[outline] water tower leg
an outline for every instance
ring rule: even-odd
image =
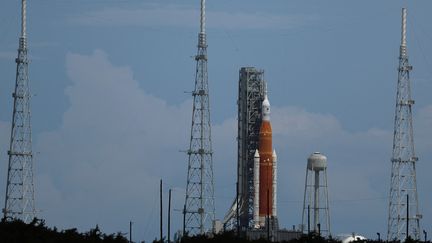
[[[318,228],[317,227],[319,223],[319,171],[315,171],[315,188],[314,194],[315,192],[314,199],[314,231],[317,232],[318,232]]]

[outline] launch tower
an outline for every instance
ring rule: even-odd
[[[30,103],[31,94],[29,88],[28,67],[27,44],[26,27],[26,0],[22,0],[21,17],[21,35],[19,39],[18,57],[16,59],[17,66],[16,71],[16,80],[15,89],[12,95],[14,100],[13,107],[12,124],[10,140],[7,180],[6,187],[5,206],[3,210],[3,215],[5,219],[20,219],[27,223],[31,221],[36,216],[34,194],[33,169],[33,158],[32,149],[31,126]]]
[[[193,99],[192,124],[191,130],[190,145],[188,151],[188,166],[186,194],[184,212],[184,230],[191,234],[203,234],[209,232],[212,228],[212,224],[215,218],[214,189],[211,132],[209,94],[207,68],[207,48],[205,28],[205,0],[201,0],[200,32],[198,35],[198,51],[195,57],[196,63],[195,89],[192,93]]]
[[[388,232],[387,236],[388,240],[397,240],[404,241],[408,237],[418,240],[420,236],[420,222],[421,215],[419,214],[415,164],[419,160],[415,155],[413,137],[412,108],[414,101],[411,97],[411,91],[409,74],[412,68],[408,61],[406,35],[406,9],[402,8],[402,34],[399,61],[397,89],[395,119],[394,127],[393,150],[391,162],[392,166],[391,171],[388,223]]]
[[[255,152],[259,145],[259,135],[262,117],[262,103],[264,100],[265,90],[264,71],[251,67],[242,67],[239,72],[238,105],[238,134],[237,138],[238,144],[237,175],[237,196],[225,217],[224,222],[227,227],[236,226],[243,230],[252,228],[254,223],[253,219],[254,215],[254,196],[255,192],[254,181],[254,158]]]

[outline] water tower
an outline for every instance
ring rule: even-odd
[[[323,236],[327,236],[331,235],[330,230],[330,221],[328,197],[327,172],[327,157],[319,152],[315,152],[310,155],[307,161],[306,176],[304,196],[304,200],[302,218],[303,232],[306,233],[314,232],[322,235]]]

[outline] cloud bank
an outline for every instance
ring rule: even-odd
[[[56,225],[68,227],[79,225],[90,227],[97,223],[114,231],[123,223],[136,218],[144,218],[157,193],[157,186],[160,178],[170,178],[174,181],[183,177],[185,170],[185,156],[177,151],[185,147],[185,128],[188,124],[190,101],[176,106],[168,106],[164,101],[144,92],[133,77],[132,71],[126,67],[115,67],[109,62],[106,53],[96,50],[92,55],[88,56],[69,53],[66,58],[67,73],[72,82],[65,92],[71,105],[64,114],[62,126],[57,130],[39,135],[36,147],[40,151],[38,188],[40,206],[47,217]]]

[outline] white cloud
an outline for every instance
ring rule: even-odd
[[[381,214],[385,211],[386,205],[382,193],[388,190],[385,186],[390,177],[387,171],[389,163],[387,155],[391,148],[391,133],[378,129],[371,129],[365,132],[353,133],[345,130],[339,121],[335,116],[328,114],[312,113],[298,107],[273,107],[272,112],[272,119],[274,143],[278,153],[279,175],[279,189],[280,213],[280,221],[286,225],[298,225],[301,221],[301,214],[307,156],[316,151],[320,151],[328,157],[328,176],[331,214],[334,233],[356,230],[364,230],[371,227],[370,223],[361,228],[353,229],[354,224],[349,223],[347,215],[348,211],[355,218],[362,218],[366,213],[376,214],[369,217],[376,219],[387,216]],[[372,227],[379,227],[382,222],[377,222]],[[372,199],[374,200],[361,201],[362,199]],[[373,205],[373,210],[368,209]]]
[[[83,25],[98,26],[134,26],[157,27],[198,27],[199,9],[191,9],[179,6],[175,6],[169,5],[164,7],[144,5],[140,7],[132,9],[120,8],[106,8],[85,13],[71,17],[70,22]],[[289,29],[298,27],[318,20],[318,16],[297,14],[293,15],[281,15],[266,13],[227,12],[212,11],[207,9],[206,16],[207,25],[212,28],[235,29]]]
[[[274,107],[272,113],[272,119],[276,121],[273,129],[275,134],[291,137],[297,137],[309,140],[315,138],[322,138],[328,136],[332,136],[343,131],[340,123],[334,116],[327,114],[317,114],[308,112],[305,110],[298,107],[281,107],[283,108]]]
[[[42,197],[39,204],[49,222],[65,227],[81,226],[87,228],[99,223],[114,232],[118,230],[119,222],[126,221],[132,218],[143,218],[153,202],[153,197],[157,196],[156,189],[160,178],[167,179],[167,183],[172,184],[182,182],[185,174],[185,155],[178,152],[186,146],[187,128],[189,124],[191,105],[190,101],[174,106],[168,106],[164,101],[144,92],[133,77],[132,71],[126,67],[115,67],[109,62],[106,54],[101,51],[96,51],[90,56],[68,53],[66,63],[67,73],[73,84],[65,90],[71,104],[64,114],[62,128],[38,136],[37,150],[41,152],[39,160],[39,174],[42,179],[37,184]]]

